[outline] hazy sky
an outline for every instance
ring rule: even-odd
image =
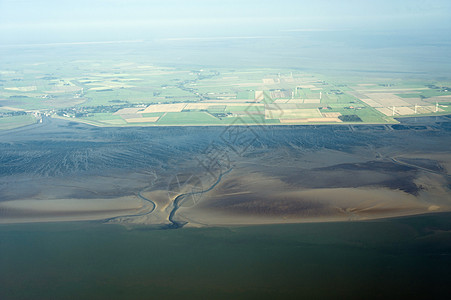
[[[0,0],[0,42],[37,42],[41,39],[46,42],[63,40],[67,41],[152,38],[150,37],[189,37],[212,36],[263,35],[289,30],[359,29],[363,28],[372,30],[399,29],[451,29],[451,1],[447,0],[434,1],[416,0],[401,1],[391,0],[372,1],[356,0],[346,1],[318,0],[314,1],[262,0],[245,1],[241,0],[176,0],[154,1],[130,0],[79,0],[75,1],[51,0]]]

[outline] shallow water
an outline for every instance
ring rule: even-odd
[[[372,298],[403,297],[444,298],[451,290],[448,284],[451,278],[449,271],[451,264],[451,213],[363,222],[328,223],[240,227],[167,230],[152,230],[147,227],[128,229],[118,225],[108,225],[90,222],[0,225],[0,299],[162,299],[175,297],[228,299],[232,298],[261,299],[315,297],[368,299]]]

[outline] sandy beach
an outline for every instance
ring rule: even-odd
[[[133,214],[137,213],[144,208],[142,200],[137,197],[132,196],[130,197],[121,197],[109,199],[59,199],[47,200],[43,199],[17,200],[0,202],[0,224],[11,223],[50,222],[71,221],[101,220],[129,214]]]

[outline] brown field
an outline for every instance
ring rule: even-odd
[[[290,91],[271,91],[270,94],[271,98],[276,99],[290,99],[292,96],[292,92]]]
[[[341,113],[337,112],[331,112],[327,113],[322,113],[322,115],[326,118],[336,118],[342,115]]]
[[[439,102],[439,103],[442,102],[451,102],[451,95],[447,96],[438,96],[429,98],[424,100],[425,101],[432,103]]]
[[[400,97],[390,93],[366,93],[366,97],[367,96],[371,99],[379,104],[379,105],[383,107],[392,106],[409,106],[409,104]]]

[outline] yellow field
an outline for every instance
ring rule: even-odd
[[[400,115],[410,115],[415,113],[414,108],[406,107],[395,107],[395,113],[399,114]]]
[[[120,82],[116,82],[118,83],[104,83],[102,84],[104,85],[90,88],[88,89],[94,91],[99,90],[109,89],[122,88],[132,88],[136,86],[125,84]],[[88,85],[98,85],[98,83],[93,83],[91,84],[85,84]]]
[[[290,100],[286,99],[276,99],[276,100],[272,102],[274,103],[286,103]],[[301,100],[302,102],[302,99],[298,99]]]
[[[146,108],[142,113],[147,113],[166,112],[180,112],[185,108],[187,104],[185,103],[175,103],[173,104],[163,104],[151,105]]]
[[[370,84],[359,84],[357,85],[361,87],[372,86],[376,86],[376,84],[368,83]]]
[[[255,91],[255,100],[260,101],[264,100],[264,95],[263,91]]]
[[[409,106],[410,104],[405,101],[400,97],[390,93],[367,93],[366,96],[367,96],[374,101],[379,104],[379,106],[385,107],[390,106]]]
[[[304,103],[320,103],[320,99],[304,99]]]
[[[249,87],[262,86],[262,83],[258,82],[254,82],[256,83],[240,83],[232,84],[233,86],[244,87]]]
[[[415,113],[415,107],[413,106],[405,107],[399,107],[395,106],[394,115],[414,115]],[[417,106],[417,113],[420,114],[436,112],[436,107],[432,105],[428,105],[430,106]],[[375,109],[387,116],[393,116],[393,107],[380,107]],[[437,110],[439,112],[443,112],[444,110],[439,107]]]
[[[308,118],[307,121],[310,122],[343,122],[340,119],[336,118]]]
[[[139,123],[154,122],[158,121],[159,117],[144,117],[140,118],[126,119],[124,120],[128,123]]]
[[[266,109],[265,112],[265,118],[268,119],[280,119],[282,122],[282,119],[290,119],[313,118],[322,118],[322,116],[318,109],[298,109],[281,108],[277,109]]]
[[[11,107],[5,106],[1,106],[1,110],[2,109],[13,111],[25,111],[24,109]]]
[[[436,108],[434,105],[430,105],[428,106],[421,106],[417,107],[417,111],[420,112],[420,110],[424,110],[426,113],[435,112]],[[439,112],[443,112],[444,110],[439,107],[437,111]]]
[[[310,103],[320,103],[320,100],[318,99],[278,99],[273,102],[274,103],[284,103],[293,104]]]
[[[384,107],[378,107],[375,109],[387,116],[392,116],[393,112],[392,109]]]
[[[359,99],[368,105],[375,108],[381,107],[383,106],[379,103],[369,98],[361,98]]]
[[[265,78],[263,79],[262,79],[264,84],[273,84],[275,83],[274,79],[270,78]]]
[[[281,124],[300,123],[323,123],[342,122],[340,119],[336,118],[301,118],[297,119],[280,119]]]
[[[290,99],[286,102],[292,104],[300,103],[304,103],[304,99]]]
[[[99,83],[104,81],[93,79],[79,79],[78,81],[81,83]]]
[[[112,125],[121,125],[125,124],[125,121],[122,119],[112,119],[108,120],[102,120],[98,122],[109,124]]]
[[[27,86],[23,87],[6,87],[3,89],[7,90],[16,91],[26,92],[33,91],[37,90],[37,87],[35,86]]]

